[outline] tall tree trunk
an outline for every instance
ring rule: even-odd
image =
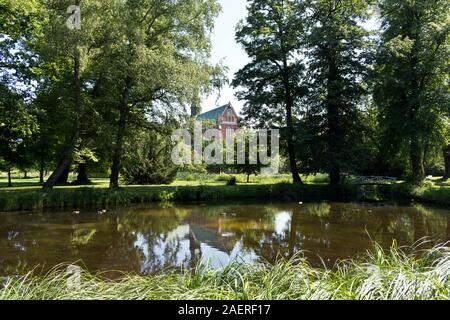
[[[291,85],[290,81],[289,76],[288,64],[286,55],[283,54],[283,66],[284,70],[283,74],[283,78],[285,93],[286,116],[287,132],[287,139],[289,162],[293,180],[294,183],[299,184],[303,183],[301,179],[297,165],[295,154],[294,135],[293,124],[292,109],[294,103],[291,90]]]
[[[8,187],[12,187],[11,171],[11,170],[12,169],[8,169]]]
[[[340,183],[341,172],[339,166],[340,165],[336,165],[332,167],[329,172],[330,184],[334,186],[339,185]]]
[[[45,183],[43,185],[43,189],[51,189],[61,180],[61,176],[69,169],[73,158],[73,154],[77,145],[80,134],[80,127],[81,105],[81,92],[80,69],[80,53],[78,49],[75,49],[74,60],[74,94],[75,116],[75,121],[71,140],[70,145],[63,158],[61,159],[56,168]],[[79,0],[77,2],[79,6]]]
[[[297,184],[301,184],[303,183],[299,174],[299,172],[296,161],[295,152],[295,145],[294,147],[292,128],[290,130],[288,127],[288,139],[287,144],[288,142],[288,148],[289,160],[293,181],[293,182]]]
[[[122,100],[120,106],[120,115],[116,140],[116,144],[112,160],[111,174],[110,179],[110,188],[119,188],[119,174],[121,166],[121,160],[123,148],[123,142],[125,134],[126,129],[126,125],[129,111],[129,94],[131,86],[131,79],[127,78],[124,91],[122,94]]]
[[[329,171],[330,185],[335,186],[340,185],[341,179],[341,173],[340,162],[338,158],[340,153],[341,138],[339,126],[339,119],[338,108],[333,101],[328,107],[328,137],[329,159],[330,166]],[[331,98],[331,102],[335,99]]]
[[[450,178],[450,142],[447,147],[443,150],[443,154],[445,170],[444,179],[446,179]]]
[[[418,131],[419,124],[417,116],[420,110],[420,95],[421,89],[419,85],[419,77],[417,73],[419,64],[416,52],[417,48],[415,44],[412,49],[412,55],[409,60],[411,73],[410,77],[409,90],[410,94],[408,96],[409,113],[410,139],[409,153],[410,158],[412,175],[411,177],[414,184],[418,185],[425,179],[424,160],[423,162],[424,156],[423,147],[419,138],[420,136]],[[414,39],[414,36],[412,30],[408,30],[408,34]],[[408,19],[414,19],[414,16],[408,16]]]
[[[79,163],[78,166],[78,173],[77,177],[76,184],[83,185],[89,184],[89,180],[87,172],[87,163]]]
[[[42,184],[44,183],[44,168],[45,164],[44,163],[44,159],[42,155],[41,156],[40,160],[39,177],[39,183]]]
[[[24,171],[24,179],[27,179],[28,178],[27,171]]]
[[[330,184],[334,186],[339,185],[341,181],[341,172],[339,156],[341,152],[341,142],[342,140],[339,122],[339,106],[338,104],[339,98],[334,85],[339,81],[339,73],[335,63],[331,58],[329,64],[327,91],[327,99],[326,106],[327,110],[328,132],[328,142],[327,142],[329,151],[328,160],[330,164],[329,171]]]
[[[425,176],[423,161],[423,155],[420,149],[420,144],[418,139],[417,134],[414,129],[414,133],[412,135],[410,145],[410,158],[412,174],[412,182],[415,184],[420,184],[424,180]]]
[[[61,184],[63,185],[68,183],[68,180],[70,172],[70,166],[67,166],[63,171],[62,173],[56,182],[56,184]]]

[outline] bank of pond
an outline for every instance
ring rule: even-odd
[[[287,183],[279,183],[277,184],[269,184],[249,185],[243,184],[231,186],[221,185],[177,186],[129,186],[115,190],[95,187],[86,187],[78,188],[62,187],[51,190],[27,189],[4,190],[0,192],[0,211],[40,210],[50,208],[83,208],[97,206],[103,207],[141,203],[164,202],[192,202],[217,201],[231,199],[255,199],[293,201],[372,201],[377,202],[381,201],[412,200],[450,206],[450,187],[435,187],[431,186],[416,188],[403,184],[371,185],[358,185],[352,184],[335,187],[325,184],[310,184],[298,185]]]

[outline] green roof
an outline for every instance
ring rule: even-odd
[[[197,118],[201,120],[209,120],[216,121],[219,116],[224,112],[226,108],[230,106],[231,105],[227,104],[222,106],[221,106],[209,111],[198,115]]]

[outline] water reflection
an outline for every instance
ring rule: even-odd
[[[430,208],[421,205],[405,206],[378,206],[349,203],[328,203],[292,204],[252,205],[248,204],[234,205],[185,206],[162,208],[156,206],[136,207],[109,212],[101,216],[94,211],[75,215],[71,213],[5,214],[0,215],[0,275],[21,274],[38,265],[45,269],[63,262],[82,261],[90,270],[110,270],[131,271],[143,274],[150,274],[167,267],[194,267],[200,260],[215,269],[234,261],[242,262],[265,261],[273,262],[279,257],[289,257],[302,250],[316,267],[324,262],[330,266],[338,259],[349,258],[371,247],[370,238],[388,248],[395,238],[400,245],[408,245],[426,236],[441,242],[450,240],[450,210]]]

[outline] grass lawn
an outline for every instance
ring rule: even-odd
[[[77,208],[89,206],[98,206],[125,205],[132,203],[139,203],[177,201],[202,201],[247,198],[258,198],[297,201],[346,200],[372,200],[379,201],[406,198],[446,205],[450,205],[450,181],[437,178],[427,179],[423,186],[414,188],[408,187],[404,182],[398,182],[390,186],[370,189],[364,188],[364,192],[358,185],[347,184],[341,189],[332,188],[328,184],[328,175],[321,174],[314,176],[303,176],[304,186],[293,186],[290,174],[280,174],[272,176],[251,176],[250,182],[246,183],[246,175],[234,175],[238,182],[236,186],[226,186],[230,175],[220,174],[194,174],[180,173],[171,185],[136,185],[130,186],[124,185],[118,190],[108,190],[109,182],[108,178],[92,178],[92,184],[87,186],[70,185],[58,186],[49,191],[42,191],[37,178],[32,176],[26,179],[13,176],[13,187],[8,188],[6,177],[0,175],[0,211],[29,210],[37,210],[50,207],[63,208]],[[75,177],[71,176],[68,181],[73,181]]]
[[[431,178],[426,181],[423,186],[415,188],[412,192],[412,195],[419,200],[428,201],[428,202],[437,203],[448,205],[450,205],[450,179],[445,180],[441,178]]]
[[[225,185],[230,176],[227,174],[199,174],[179,173],[175,181],[169,186],[196,186],[207,185],[216,186]],[[12,179],[13,187],[9,188],[7,186],[7,177],[3,172],[0,176],[0,191],[11,191],[29,189],[40,189],[40,186],[38,177],[32,175],[28,178],[25,179],[17,173],[13,175]],[[292,178],[290,174],[279,174],[271,176],[250,176],[250,180],[247,184],[247,176],[240,174],[233,174],[237,179],[238,184],[251,185],[263,184],[292,183]],[[69,178],[69,184],[64,186],[58,186],[54,188],[77,188],[84,187],[107,188],[109,187],[109,180],[107,177],[101,178],[91,178],[92,185],[84,186],[70,185],[70,182],[75,180],[75,175],[71,175]],[[328,183],[328,176],[324,174],[319,174],[315,176],[303,176],[302,178],[305,183],[313,184],[320,183]],[[131,188],[142,187],[144,186],[134,185],[133,186],[121,185],[125,188]]]

